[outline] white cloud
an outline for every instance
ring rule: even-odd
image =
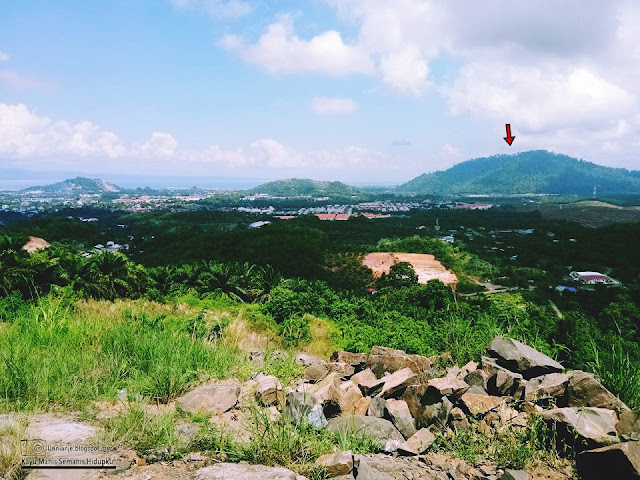
[[[357,105],[355,101],[349,98],[340,98],[316,97],[311,100],[311,107],[314,112],[320,115],[348,114],[357,111]]]
[[[10,56],[6,53],[2,51],[0,51],[0,62],[8,61],[10,58]]]
[[[253,12],[253,7],[248,3],[241,0],[170,0],[174,6],[181,9],[194,8],[198,8],[204,10],[213,18],[236,18],[245,16]]]
[[[247,44],[243,38],[235,35],[226,35],[220,40],[220,45],[235,53],[248,62],[257,65],[272,74],[313,72],[339,76],[354,74],[368,74],[373,72],[373,64],[368,55],[356,46],[346,44],[343,40],[340,33],[334,30],[327,31],[308,40],[302,39],[295,35],[290,17],[284,17],[282,21],[269,25],[266,32],[262,34],[255,44]]]
[[[105,168],[112,171],[149,173],[151,167],[155,173],[175,172],[176,167],[187,169],[184,173],[210,173],[219,168],[259,168],[282,169],[305,168],[325,168],[336,169],[348,167],[365,168],[389,162],[384,154],[353,146],[342,148],[301,151],[288,147],[273,139],[261,139],[237,148],[225,148],[217,144],[200,150],[180,150],[176,139],[169,133],[155,132],[145,141],[127,146],[115,133],[107,131],[88,121],[82,121],[75,124],[61,120],[55,120],[39,115],[23,104],[12,105],[0,103],[0,156],[37,168],[64,168],[77,167],[80,162],[83,169],[105,172]]]

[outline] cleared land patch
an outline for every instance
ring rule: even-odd
[[[456,284],[458,281],[457,276],[451,271],[445,268],[433,255],[427,254],[386,252],[376,252],[365,255],[362,263],[373,271],[376,278],[390,271],[391,266],[397,263],[404,262],[410,263],[418,276],[418,283],[425,284],[430,280],[439,280],[446,284]]]

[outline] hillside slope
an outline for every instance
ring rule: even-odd
[[[316,197],[320,196],[339,197],[350,197],[356,195],[360,195],[364,192],[356,188],[337,181],[316,181],[308,179],[304,179],[290,178],[292,179],[279,180],[266,183],[253,188],[248,192],[256,194],[267,194],[275,196],[291,197],[302,196],[309,196]]]
[[[44,186],[39,186],[31,187],[21,190],[24,192],[55,194],[98,194],[110,192],[119,192],[122,190],[117,186],[99,179],[92,179],[84,177],[78,177],[70,179]]]
[[[591,195],[595,185],[598,194],[627,193],[640,193],[640,172],[617,168],[611,168],[563,155],[540,150],[524,152],[513,155],[498,155],[470,160],[456,165],[446,170],[421,175],[396,188],[401,193],[470,194],[511,194],[534,193]]]

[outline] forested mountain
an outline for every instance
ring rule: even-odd
[[[250,193],[261,194],[267,194],[275,196],[291,197],[300,196],[310,196],[317,197],[321,196],[338,197],[350,197],[356,195],[361,195],[363,192],[356,188],[337,181],[316,181],[308,179],[301,179],[293,178],[291,179],[279,180],[266,183],[258,186],[250,190]]]
[[[640,172],[617,168],[606,167],[560,154],[541,150],[524,152],[513,155],[497,155],[489,157],[473,159],[456,165],[444,171],[423,174],[396,188],[398,192],[408,193],[463,194],[497,194],[542,193],[591,195],[596,186],[598,194],[627,193],[640,193]]]
[[[38,186],[32,187],[22,190],[24,192],[38,192],[54,194],[99,194],[109,192],[121,192],[120,188],[112,184],[99,179],[92,179],[84,177],[78,177],[70,179],[44,186]]]

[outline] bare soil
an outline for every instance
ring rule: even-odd
[[[439,280],[445,284],[454,285],[458,282],[457,276],[451,271],[444,267],[433,255],[427,254],[383,252],[377,252],[366,255],[363,260],[363,264],[371,269],[374,273],[374,277],[378,278],[384,273],[388,273],[393,265],[400,262],[406,262],[410,263],[418,276],[418,283],[425,284],[430,280]]]

